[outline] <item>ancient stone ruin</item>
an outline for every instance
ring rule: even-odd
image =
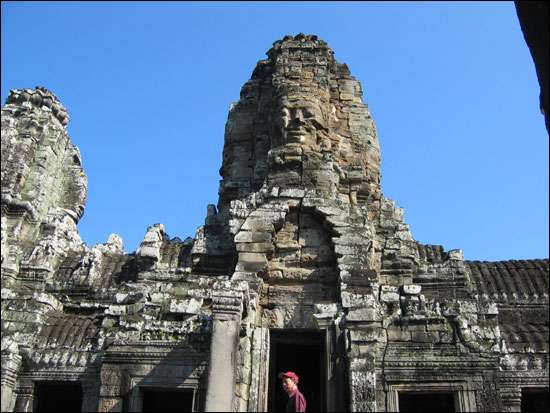
[[[107,243],[89,247],[82,242],[76,225],[84,210],[87,183],[79,152],[67,135],[68,114],[54,94],[44,88],[12,90],[2,111],[2,195],[1,236],[2,316],[2,411],[273,411],[283,409],[284,397],[277,372],[296,371],[310,411],[405,411],[415,408],[426,411],[514,411],[539,409],[547,403],[549,371],[548,260],[489,262],[465,261],[461,250],[446,251],[440,246],[418,244],[403,219],[403,209],[384,197],[380,184],[380,153],[376,129],[367,105],[362,102],[362,87],[345,65],[337,62],[327,44],[314,36],[299,34],[276,41],[242,88],[240,100],[231,106],[226,127],[218,206],[209,205],[204,225],[198,228],[195,239],[170,239],[161,223],[150,226],[139,249],[131,254],[124,251],[121,238],[113,233]]]

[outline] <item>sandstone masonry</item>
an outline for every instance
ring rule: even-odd
[[[300,376],[300,386],[312,411],[398,411],[430,401],[441,409],[451,406],[456,411],[514,411],[544,402],[548,389],[548,260],[489,262],[465,261],[461,251],[417,243],[403,219],[403,210],[383,195],[380,183],[380,152],[376,130],[367,105],[362,102],[362,87],[345,65],[337,62],[325,41],[301,33],[276,41],[242,88],[240,100],[231,106],[226,127],[218,206],[208,205],[206,220],[192,239],[169,238],[162,223],[150,226],[138,251],[125,253],[121,238],[113,233],[107,243],[88,247],[81,239],[76,225],[85,207],[87,182],[79,153],[66,132],[68,113],[55,96],[45,88],[12,90],[2,110],[1,272],[2,276],[2,411],[29,411],[61,406],[84,411],[144,411],[153,406],[196,411],[280,411],[282,398],[277,372],[292,370]],[[57,389],[76,396],[54,399]]]

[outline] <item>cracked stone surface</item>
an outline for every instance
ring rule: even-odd
[[[385,197],[380,184],[380,151],[375,125],[363,100],[361,84],[318,36],[299,34],[276,41],[242,88],[240,100],[231,106],[226,126],[218,205],[208,205],[204,223],[190,239],[171,238],[160,222],[148,227],[138,251],[126,253],[120,236],[112,234],[107,242],[89,247],[82,242],[76,226],[85,206],[87,182],[79,152],[67,135],[68,112],[53,93],[44,88],[12,90],[2,110],[2,410],[33,411],[34,381],[83,382],[83,411],[139,410],[138,385],[175,389],[182,384],[196,390],[195,410],[216,406],[235,411],[267,411],[267,380],[275,380],[269,369],[270,331],[326,331],[326,390],[328,402],[317,404],[321,410],[383,411],[397,410],[399,388],[433,393],[442,388],[457,392],[463,411],[519,411],[522,387],[548,388],[548,259],[490,263],[465,261],[461,250],[445,251],[442,246],[418,244],[404,220],[404,209]],[[215,381],[210,366],[234,365]]]

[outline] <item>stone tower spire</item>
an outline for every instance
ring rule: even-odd
[[[51,272],[56,266],[60,256],[66,255],[68,250],[84,248],[76,226],[83,213],[86,200],[87,182],[78,148],[72,144],[66,129],[69,119],[67,111],[54,94],[42,87],[31,89],[11,90],[2,111],[2,156],[2,268],[6,276],[17,272],[24,267],[41,274]],[[8,243],[13,247],[7,248]]]
[[[241,89],[241,99],[231,107],[226,127],[222,166],[218,208],[222,209],[230,201],[257,190],[266,182],[269,187],[315,189],[344,203],[365,204],[374,210],[380,197],[380,153],[376,130],[367,106],[361,101],[362,91],[360,82],[351,76],[347,66],[336,61],[327,43],[314,36],[301,33],[296,36],[287,36],[275,42],[267,53],[268,59],[259,61],[250,79]]]

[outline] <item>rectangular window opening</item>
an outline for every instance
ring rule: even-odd
[[[78,382],[50,382],[34,382],[34,412],[82,412],[83,395],[82,384]]]
[[[455,393],[451,392],[425,392],[416,391],[412,392],[398,392],[399,412],[455,412]]]
[[[272,329],[270,333],[269,389],[268,394],[268,411],[285,411],[288,398],[282,387],[281,381],[278,377],[278,373],[291,371],[296,373],[299,378],[298,387],[301,393],[305,395],[307,411],[326,411],[326,378],[325,333],[317,330],[280,329]]]
[[[549,395],[549,388],[521,388],[521,412],[547,412],[550,400]]]
[[[141,388],[142,402],[142,412],[190,412],[194,411],[194,393],[193,389],[178,389],[148,388]]]

